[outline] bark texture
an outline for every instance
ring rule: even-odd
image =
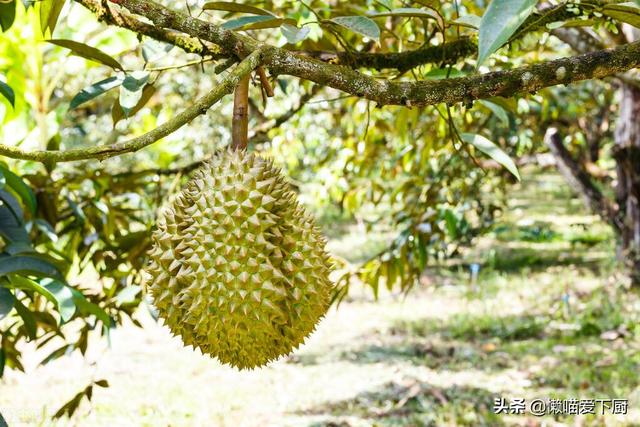
[[[634,86],[623,84],[620,91],[620,111],[616,127],[614,157],[616,161],[617,180],[616,195],[620,221],[624,224],[620,234],[620,254],[631,274],[634,284],[640,285],[640,89]]]

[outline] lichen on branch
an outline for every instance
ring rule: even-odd
[[[118,0],[118,4],[132,13],[143,16],[158,27],[173,30],[214,43],[226,51],[232,51],[241,56],[261,47],[265,49],[264,66],[274,74],[286,74],[340,90],[352,95],[374,101],[380,105],[394,105],[417,106],[443,103],[452,104],[497,96],[509,97],[522,93],[534,92],[543,88],[560,84],[567,84],[581,80],[602,78],[633,69],[640,65],[640,43],[636,42],[610,50],[602,50],[582,55],[554,60],[506,71],[499,71],[462,78],[445,79],[436,81],[396,81],[381,80],[368,76],[349,67],[325,63],[301,54],[262,44],[251,38],[222,28],[216,25],[169,9],[150,0]]]

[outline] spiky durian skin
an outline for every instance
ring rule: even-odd
[[[324,247],[326,242],[314,225],[313,219],[300,205],[277,168],[269,161],[250,153],[232,150],[219,153],[199,170],[161,215],[152,237],[153,243],[147,273],[146,286],[160,315],[174,334],[180,335],[185,344],[200,348],[202,352],[241,369],[261,366],[297,348],[312,331],[329,308],[332,284],[329,279],[331,264]]]

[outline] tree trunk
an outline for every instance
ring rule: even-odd
[[[622,226],[620,237],[619,255],[627,268],[634,284],[640,285],[640,89],[624,83],[621,88],[619,117],[616,126],[614,156],[616,163],[617,178],[616,195],[618,206],[618,217]]]

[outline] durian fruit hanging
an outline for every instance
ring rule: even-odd
[[[243,150],[228,150],[218,154],[201,169],[164,211],[152,236],[153,244],[147,274],[146,286],[160,315],[173,333],[181,336],[185,344],[200,348],[202,352],[241,369],[261,366],[297,348],[312,331],[329,308],[332,285],[329,279],[330,261],[324,248],[325,241],[316,228],[312,219],[299,204],[279,170],[269,161]]]

